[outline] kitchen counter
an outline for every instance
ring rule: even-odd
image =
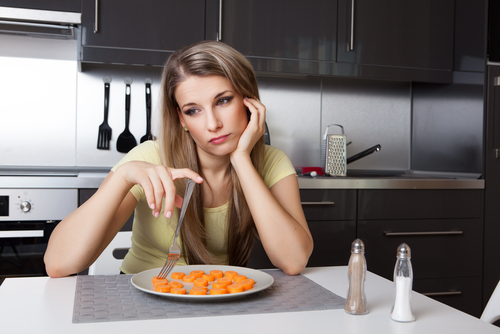
[[[342,309],[245,315],[215,316],[187,318],[84,323],[72,324],[73,307],[76,284],[76,277],[52,279],[46,277],[30,278],[8,278],[0,287],[0,322],[4,333],[49,333],[53,334],[72,333],[95,333],[153,333],[161,329],[169,332],[186,333],[196,332],[202,330],[206,333],[220,333],[221,328],[231,328],[240,333],[318,333],[326,332],[351,333],[412,333],[416,334],[443,333],[459,334],[464,333],[500,333],[499,328],[417,293],[413,292],[413,308],[416,318],[416,322],[402,323],[392,321],[389,316],[393,300],[393,282],[368,272],[366,283],[366,290],[369,314],[356,316],[345,313]],[[340,296],[345,298],[348,284],[347,277],[347,267],[330,267],[306,268],[302,274],[327,289]]]
[[[484,179],[480,179],[480,174],[464,173],[449,173],[429,172],[407,171],[358,171],[348,172],[347,176],[330,177],[320,176],[315,177],[305,176],[298,176],[299,189],[484,189]]]
[[[304,176],[298,176],[299,189],[484,189],[484,179],[479,179],[480,175],[476,174],[456,173],[440,173],[396,172],[391,173],[377,172],[372,173],[354,172],[346,177],[328,177],[320,176],[316,177]],[[109,168],[80,168],[57,168],[9,170],[0,168],[0,188],[66,188],[75,189],[98,188],[109,172]]]

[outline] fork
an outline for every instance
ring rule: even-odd
[[[170,247],[168,257],[163,267],[157,277],[160,279],[166,278],[178,261],[180,257],[181,251],[179,246],[177,243],[177,239],[180,228],[183,222],[184,215],[194,188],[195,183],[192,179],[188,179],[187,183],[184,197],[179,218],[172,246]]]
[[[109,98],[109,94],[110,86],[109,82],[105,82],[105,89],[104,112],[104,119],[102,123],[99,127],[99,132],[98,136],[97,149],[110,150],[109,142],[111,138],[112,130],[108,123],[108,114]]]

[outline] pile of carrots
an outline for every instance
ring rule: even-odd
[[[186,285],[190,287],[189,292],[190,295],[215,295],[237,293],[249,290],[254,286],[255,282],[254,280],[243,275],[239,275],[236,271],[228,271],[224,272],[220,270],[211,270],[208,274],[201,270],[195,270],[186,275],[184,272],[173,272],[171,275],[171,280],[169,283],[168,279],[160,279],[154,276],[152,282],[155,291],[176,294],[187,294],[188,292]],[[181,284],[180,280],[184,281]]]

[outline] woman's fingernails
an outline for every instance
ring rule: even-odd
[[[159,216],[159,212],[155,212],[157,213],[154,213],[154,215],[157,219]]]
[[[152,203],[151,202],[150,207],[153,211],[155,207],[155,205],[156,204]]]
[[[172,212],[170,211],[169,210],[166,214],[166,218],[170,218],[172,216]]]
[[[196,178],[200,181],[203,181],[203,178],[201,177]]]

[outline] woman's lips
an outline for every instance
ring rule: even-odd
[[[217,137],[210,139],[210,143],[215,144],[220,144],[224,142],[229,136],[230,135],[225,135],[223,136]]]

